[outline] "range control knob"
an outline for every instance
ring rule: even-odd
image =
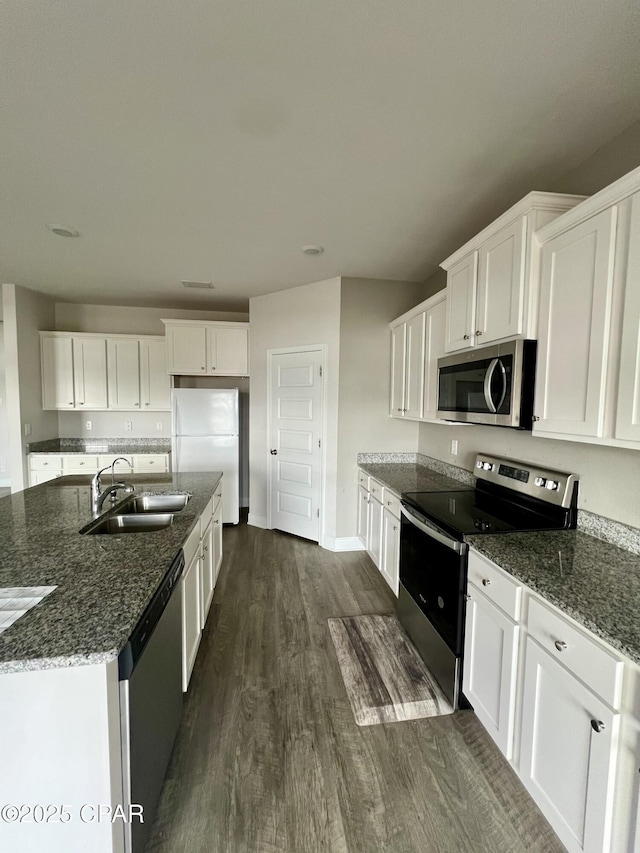
[[[534,481],[534,485],[540,487],[544,487],[546,482],[545,478],[541,477],[536,477]]]
[[[476,466],[478,469],[482,469],[483,465],[482,461],[478,460],[477,459]]]
[[[554,490],[558,490],[559,484],[558,482],[550,479],[546,481],[545,488],[552,491]]]
[[[484,470],[489,471],[493,470],[493,464],[489,462],[483,462],[482,466]]]

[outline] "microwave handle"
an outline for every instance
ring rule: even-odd
[[[496,357],[490,363],[485,375],[484,384],[484,395],[485,401],[490,412],[494,415],[497,411],[497,409],[491,397],[491,382],[496,368],[500,362],[500,359]]]
[[[496,411],[500,410],[504,401],[507,391],[507,382],[506,371],[502,360],[499,360],[499,365],[501,373],[502,382],[503,386],[502,391],[499,401],[496,407]]]

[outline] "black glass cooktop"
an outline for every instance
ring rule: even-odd
[[[455,536],[482,533],[499,533],[559,529],[566,526],[566,512],[539,501],[524,503],[515,503],[492,494],[488,494],[479,489],[472,489],[463,491],[439,492],[413,492],[403,493],[401,500],[418,511],[422,516],[440,526]]]

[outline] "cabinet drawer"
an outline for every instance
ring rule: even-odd
[[[383,504],[386,510],[396,517],[398,520],[400,517],[400,499],[395,493],[386,487],[385,486],[383,494]]]
[[[522,592],[522,585],[513,579],[494,564],[475,552],[470,550],[468,564],[468,580],[481,590],[486,597],[495,604],[507,615],[517,623],[520,619]]]
[[[191,533],[187,538],[183,546],[183,550],[185,559],[185,566],[189,566],[194,557],[200,549],[200,525],[198,521]]]
[[[167,470],[167,454],[145,454],[143,455],[135,455],[133,458],[134,471],[138,472],[155,471],[159,471],[163,472]]]
[[[222,481],[220,481],[216,488],[215,493],[213,497],[213,510],[214,514],[222,498]]]
[[[358,474],[358,484],[368,490],[369,486],[369,476],[365,473],[359,469]]]
[[[78,454],[79,455],[62,456],[62,469],[64,474],[73,473],[89,473],[94,474],[98,469],[98,456]]]
[[[98,457],[98,470],[111,466],[115,459],[125,459],[131,464],[129,465],[121,461],[116,464],[115,469],[116,474],[121,477],[131,472],[132,458],[130,455],[120,455],[115,452],[109,455],[102,455]]]
[[[46,471],[51,469],[62,470],[62,459],[60,456],[50,455],[30,455],[29,463],[30,470],[35,471],[42,470]]]
[[[558,613],[552,610],[536,598],[529,597],[528,632],[543,648],[583,682],[614,709],[620,707],[622,682],[624,665],[622,660],[618,658],[601,645],[594,636],[589,636]]]
[[[213,515],[214,505],[214,497],[212,497],[207,504],[200,517],[200,528],[201,536],[203,535]]]
[[[369,491],[371,495],[381,502],[383,497],[383,491],[384,487],[381,483],[372,477],[369,477]]]

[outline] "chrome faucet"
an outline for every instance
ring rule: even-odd
[[[115,482],[114,471],[115,464],[119,461],[125,461],[132,468],[131,462],[124,457],[117,457],[112,463],[96,473],[92,479],[91,484],[91,493],[92,511],[94,515],[99,514],[105,500],[108,496],[115,503],[117,496],[118,489],[124,489],[125,493],[129,494],[134,491],[134,486],[125,482]],[[101,475],[110,469],[111,471],[111,484],[102,490]]]

